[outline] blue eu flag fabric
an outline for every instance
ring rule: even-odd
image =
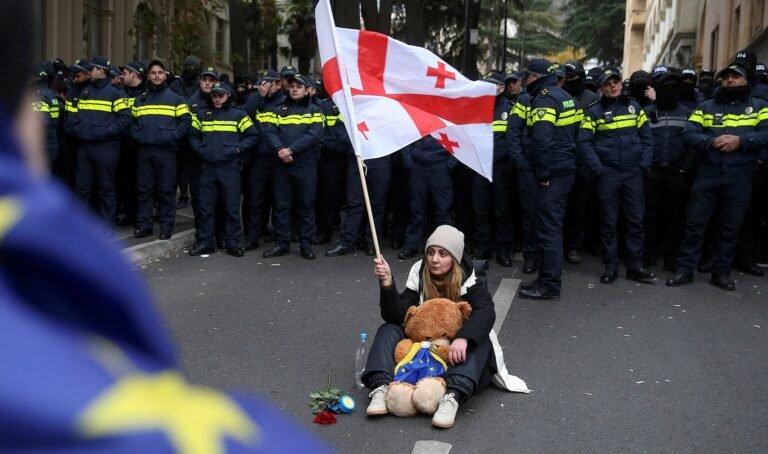
[[[30,175],[9,132],[8,122],[0,118],[0,452],[93,453],[156,453],[330,452],[327,448],[264,401],[189,384],[180,370],[174,345],[161,324],[141,276],[131,270],[114,243],[76,201],[54,184]]]
[[[421,379],[429,377],[444,377],[446,372],[447,367],[444,361],[435,352],[430,342],[414,343],[409,352],[396,366],[394,378],[395,381],[405,382],[415,384]]]

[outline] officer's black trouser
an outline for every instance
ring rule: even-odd
[[[649,261],[658,256],[662,256],[665,264],[674,264],[675,256],[681,240],[688,189],[687,177],[676,168],[669,169],[652,169],[644,176],[645,190],[645,203],[644,226],[645,238],[644,255]]]
[[[417,250],[422,237],[427,215],[427,208],[431,200],[434,213],[434,220],[437,225],[453,224],[450,213],[452,205],[453,193],[452,182],[447,164],[442,162],[426,166],[415,164],[410,173],[410,206],[411,212],[404,240],[404,248]]]
[[[120,152],[120,143],[115,141],[107,142],[80,142],[77,156],[76,179],[76,186],[75,191],[78,198],[86,205],[90,205],[91,192],[95,184],[97,193],[100,213],[103,219],[111,226],[115,224],[116,216],[115,174]]]
[[[537,281],[548,290],[559,293],[561,289],[561,281],[563,254],[563,223],[569,194],[575,177],[571,174],[551,177],[547,186],[536,183],[537,196],[536,203],[536,230],[540,262],[539,271]]]
[[[627,252],[625,262],[627,269],[637,269],[641,267],[643,236],[644,193],[642,169],[622,170],[604,166],[598,182],[598,194],[600,198],[602,214],[601,231],[601,237],[604,250],[603,263],[607,269],[614,270],[618,268],[618,229],[619,209],[623,212],[626,223],[625,234],[625,241]]]
[[[250,186],[249,193],[249,206],[247,222],[248,226],[247,231],[247,240],[253,242],[257,242],[264,232],[269,216],[269,211],[272,205],[274,184],[273,177],[275,167],[279,161],[275,156],[256,155],[253,159],[250,169],[249,182]]]
[[[487,336],[484,341],[473,348],[468,348],[465,362],[454,366],[449,365],[445,377],[446,384],[449,391],[458,390],[463,396],[461,403],[485,386],[490,383],[490,370],[492,370],[493,350],[490,340]],[[370,389],[392,382],[395,368],[394,354],[395,348],[399,341],[406,337],[402,325],[386,323],[379,327],[370,349],[366,366],[366,370],[362,378],[363,383]]]
[[[225,242],[227,247],[238,247],[241,235],[240,208],[240,170],[239,165],[231,164],[216,166],[203,164],[199,180],[200,200],[199,213],[200,217],[198,229],[198,244],[214,248],[215,216],[217,203],[223,203],[225,212]]]
[[[596,212],[596,210],[590,210],[589,203],[592,199],[595,191],[595,179],[588,167],[584,166],[580,166],[577,170],[573,187],[569,197],[564,226],[564,236],[565,248],[568,250],[582,250],[584,246],[585,234],[586,235],[588,214]]]
[[[291,232],[291,209],[294,202],[298,204],[296,211],[298,217],[295,221],[298,225],[301,248],[311,248],[312,241],[315,229],[315,213],[314,208],[317,173],[316,167],[312,164],[307,167],[298,167],[293,164],[278,163],[275,169],[274,178],[274,186],[275,204],[273,222],[275,232],[276,246],[287,250],[290,244]]]
[[[768,240],[765,234],[768,227],[768,169],[763,168],[754,170],[751,202],[742,226],[738,244],[737,257],[737,261],[744,265],[753,265],[761,258],[762,250],[765,246],[764,242]]]
[[[138,210],[137,171],[138,162],[136,145],[133,141],[124,139],[118,161],[116,175],[116,197],[118,209],[124,216],[124,220],[128,223],[136,223]]]
[[[318,235],[330,234],[333,228],[340,224],[340,211],[345,199],[345,185],[347,170],[347,157],[338,153],[323,152],[317,166],[316,213],[317,231]]]
[[[60,131],[58,140],[59,146],[59,152],[53,164],[53,174],[61,180],[65,185],[74,191],[76,179],[76,173],[78,140],[74,137]]]
[[[522,252],[525,259],[537,258],[539,250],[537,236],[537,211],[536,207],[538,195],[538,184],[533,173],[527,166],[523,168],[518,169],[517,174],[518,190],[522,223],[522,235],[523,239]]]
[[[364,196],[358,170],[357,158],[350,158],[347,163],[346,180],[346,215],[341,229],[339,244],[347,247],[355,244],[359,233],[361,222],[366,226],[366,242],[372,246],[372,236],[365,208]],[[377,233],[380,237],[383,230],[383,222],[385,214],[387,194],[389,187],[391,172],[389,157],[383,157],[366,161],[366,183]]]
[[[476,172],[467,166],[459,162],[453,170],[452,174],[453,178],[453,200],[455,223],[456,228],[465,234],[465,251],[470,251],[472,246],[476,243],[474,228],[475,223],[473,205],[473,196],[472,183],[475,178]]]
[[[152,213],[156,196],[158,201],[160,232],[170,235],[174,230],[176,214],[176,180],[178,171],[177,164],[176,150],[165,147],[145,146],[140,146],[138,154],[137,173],[138,207],[136,227],[142,229],[152,230]]]
[[[716,209],[718,214],[714,225],[717,236],[713,244],[712,259],[712,273],[726,275],[730,273],[737,246],[739,231],[749,206],[751,196],[753,169],[749,166],[728,169],[699,167],[691,191],[687,207],[684,235],[677,259],[677,272],[692,274],[699,261],[705,232],[711,217]]]
[[[494,246],[500,249],[506,249],[511,252],[514,233],[514,225],[512,212],[515,189],[511,166],[506,163],[494,163],[493,172],[493,182],[489,182],[486,178],[476,173],[473,178],[471,189],[475,221],[474,225],[475,241],[480,252],[489,252]]]
[[[190,201],[195,219],[195,226],[199,231],[199,218],[200,192],[199,190],[202,165],[202,160],[195,152],[188,148],[179,150],[179,156],[182,160],[184,169],[189,187]]]
[[[392,172],[390,198],[390,209],[392,213],[391,228],[390,230],[392,241],[402,243],[410,216],[410,190],[409,186],[410,176],[410,171],[406,169],[403,163],[401,154],[397,153],[392,156]]]

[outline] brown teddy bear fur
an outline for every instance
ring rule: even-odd
[[[409,308],[404,321],[404,327],[407,338],[400,341],[396,347],[394,356],[397,364],[410,352],[412,344],[424,341],[429,341],[437,345],[437,353],[447,363],[450,343],[458,332],[464,321],[468,319],[471,313],[471,306],[466,302],[455,303],[449,299],[437,298],[426,301],[420,305]],[[444,379],[438,377],[431,377],[420,380],[416,385],[403,382],[391,382],[388,388],[386,398],[388,412],[401,417],[412,416],[419,413],[433,414],[437,409],[440,397],[444,395],[446,387]]]

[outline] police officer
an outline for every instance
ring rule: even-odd
[[[201,67],[200,60],[193,56],[188,56],[183,63],[183,68],[181,77],[175,80],[171,83],[170,88],[181,96],[186,99],[194,95],[198,88],[198,81],[201,74]]]
[[[491,71],[482,80],[496,85],[493,128],[493,181],[491,182],[481,175],[474,173],[472,181],[472,204],[474,215],[474,236],[476,244],[475,258],[481,260],[491,259],[491,251],[495,249],[497,263],[504,267],[512,267],[514,225],[512,215],[514,191],[514,183],[510,161],[507,134],[508,121],[512,106],[504,95],[504,77],[500,72]]]
[[[644,223],[645,241],[643,262],[646,267],[656,265],[659,254],[663,257],[663,268],[668,271],[674,271],[677,248],[681,240],[685,206],[689,188],[689,176],[693,169],[694,153],[683,144],[683,134],[691,111],[680,103],[680,94],[681,78],[677,71],[666,66],[658,66],[652,70],[656,101],[644,109],[651,127],[653,138],[653,155],[650,169],[645,174],[645,208]]]
[[[190,201],[195,219],[195,223],[196,231],[199,231],[199,208],[200,204],[199,187],[199,182],[202,165],[202,160],[198,153],[194,151],[189,143],[182,142],[181,147],[178,153],[179,167],[181,168],[179,176],[180,181],[186,175],[189,187]],[[186,103],[193,118],[197,117],[200,111],[210,106],[211,102],[210,94],[213,86],[219,79],[217,71],[212,67],[207,67],[201,73],[198,83],[198,87],[194,94],[187,99]],[[183,183],[179,182],[180,187]]]
[[[653,80],[651,74],[643,70],[637,70],[630,75],[629,82],[629,91],[628,96],[639,103],[642,108],[652,104],[654,95]]]
[[[627,279],[651,284],[656,275],[642,267],[644,194],[643,173],[651,164],[653,142],[646,116],[639,103],[622,95],[621,75],[617,68],[607,67],[598,79],[602,94],[601,99],[586,109],[578,136],[579,151],[592,171],[598,178],[598,193],[602,209],[601,238],[604,251],[603,260],[605,270],[600,279],[601,283],[609,284],[617,280],[619,263],[618,250],[618,223],[620,207],[623,211],[626,223],[625,236],[627,255],[625,261]]]
[[[281,79],[279,73],[273,69],[263,71],[256,90],[243,108],[254,119],[254,123],[261,133],[258,145],[251,150],[253,161],[248,179],[250,186],[248,193],[249,197],[249,204],[246,233],[245,249],[250,250],[258,248],[260,239],[265,230],[274,198],[274,183],[273,178],[276,167],[280,162],[266,137],[265,123],[274,120],[272,114],[279,106],[285,102],[285,95],[281,88]]]
[[[135,225],[138,206],[137,179],[137,145],[128,133],[124,139],[121,144],[121,150],[118,162],[118,172],[116,178],[116,184],[118,211],[118,225]],[[122,73],[123,87],[128,105],[133,107],[134,99],[146,90],[146,69],[140,62],[135,61],[120,67]]]
[[[522,80],[521,74],[517,71],[510,71],[505,74],[504,77],[505,84],[504,95],[511,103],[515,103],[522,91]]]
[[[217,202],[221,197],[225,208],[226,216],[225,224],[226,234],[225,239],[227,254],[236,257],[243,257],[245,250],[239,245],[241,234],[240,207],[240,170],[242,155],[257,144],[259,134],[251,119],[245,111],[230,104],[234,92],[226,83],[216,82],[211,89],[211,105],[198,110],[196,121],[193,119],[193,131],[190,137],[190,144],[203,160],[199,182],[200,200],[197,244],[190,250],[189,255],[198,256],[215,251],[214,233],[215,225],[214,219]]]
[[[684,68],[682,71],[681,98],[680,102],[692,111],[695,110],[698,105],[705,100],[705,96],[701,94],[696,87],[697,85],[698,77],[695,69],[691,68]]]
[[[315,214],[314,209],[317,173],[317,161],[323,132],[324,120],[322,112],[310,99],[309,87],[313,84],[307,77],[297,74],[290,78],[289,87],[289,97],[271,113],[263,122],[267,140],[273,152],[280,160],[276,167],[274,177],[275,209],[273,219],[276,240],[275,247],[262,255],[267,259],[288,254],[291,234],[291,218],[292,206],[296,203],[297,223],[299,233],[301,257],[312,261],[316,256],[311,247],[315,226]]]
[[[287,96],[290,89],[290,85],[293,78],[298,74],[298,70],[294,67],[289,65],[283,67],[280,71],[281,81],[281,87],[284,92]]]
[[[585,90],[586,89],[596,94],[598,93],[598,88],[597,81],[598,77],[602,74],[602,67],[594,67],[587,71],[584,81]]]
[[[77,105],[82,92],[90,83],[90,71],[85,68],[90,68],[90,61],[86,59],[78,59],[68,68],[72,78],[72,82],[67,90],[64,105],[64,114],[62,119],[63,141],[60,141],[60,152],[62,155],[60,161],[61,168],[60,173],[63,180],[74,190],[76,186],[76,177],[77,153],[79,142],[75,132],[75,127],[78,117],[78,110]]]
[[[739,230],[749,205],[752,186],[753,171],[758,161],[765,162],[765,151],[768,147],[768,102],[751,96],[747,77],[748,69],[733,63],[717,74],[724,82],[715,92],[714,97],[701,104],[693,113],[689,119],[684,136],[684,143],[699,153],[697,169],[687,208],[684,238],[677,257],[677,272],[666,281],[668,286],[678,286],[693,282],[693,271],[700,258],[704,234],[714,212],[718,212],[714,222],[718,236],[713,245],[713,259],[710,283],[724,290],[735,290],[735,284],[729,277],[738,239]]]
[[[159,240],[170,240],[175,225],[176,209],[175,190],[176,186],[177,160],[176,156],[179,141],[186,137],[192,120],[189,110],[182,97],[168,88],[165,67],[158,59],[149,64],[147,91],[135,98],[132,109],[133,123],[129,133],[139,148],[137,168],[138,208],[136,227],[134,237],[140,238],[153,235],[152,212],[157,196],[160,230]]]
[[[58,142],[58,131],[61,113],[61,107],[57,94],[48,87],[54,75],[53,65],[49,62],[42,62],[37,68],[35,75],[35,81],[32,86],[38,99],[31,106],[33,111],[39,112],[46,127],[46,133],[45,148],[49,166],[52,166],[58,154],[59,143]]]
[[[525,87],[532,97],[525,132],[528,137],[529,163],[535,180],[536,194],[536,227],[540,264],[537,279],[522,285],[517,295],[522,298],[539,299],[556,299],[560,298],[563,251],[562,230],[568,195],[572,186],[576,169],[575,159],[576,149],[575,138],[582,115],[572,97],[557,85],[557,66],[544,59],[536,59],[529,64]]]
[[[700,71],[699,76],[699,82],[697,86],[698,91],[700,92],[705,99],[710,99],[715,83],[714,79],[715,73],[711,69],[705,68]]]
[[[131,123],[131,115],[129,106],[123,94],[111,84],[108,74],[110,70],[110,62],[105,56],[94,57],[89,67],[91,80],[91,84],[83,90],[76,105],[77,115],[74,131],[79,141],[76,172],[76,195],[86,204],[90,204],[93,186],[96,185],[100,214],[109,225],[115,225],[116,219],[115,174],[120,151],[120,138]]]
[[[564,238],[566,253],[565,257],[568,262],[574,264],[579,264],[582,260],[580,252],[583,248],[587,231],[587,223],[597,212],[594,205],[590,206],[590,201],[595,199],[595,184],[594,177],[583,159],[578,154],[576,159],[577,169],[573,187],[570,192],[564,225]],[[599,99],[599,95],[585,88],[585,81],[586,75],[582,64],[576,61],[569,61],[564,64],[566,72],[565,82],[563,88],[567,92],[573,97],[577,104],[577,108],[583,111],[588,106]]]

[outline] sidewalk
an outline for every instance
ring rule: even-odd
[[[153,235],[145,238],[133,238],[134,225],[118,226],[115,232],[115,238],[122,243],[122,250],[134,264],[140,265],[148,263],[156,259],[167,256],[176,251],[191,246],[195,239],[194,220],[190,206],[177,210],[174,233],[170,240],[158,241],[159,227],[155,222]]]

